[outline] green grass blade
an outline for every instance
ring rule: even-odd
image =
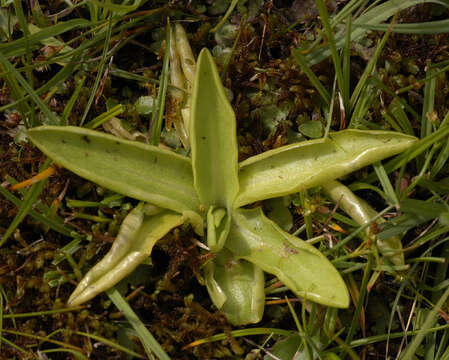
[[[398,332],[387,334],[377,335],[371,336],[361,339],[353,340],[350,345],[352,348],[361,346],[365,346],[370,344],[374,344],[379,342],[383,342],[389,339],[393,339],[402,338],[405,336],[413,336],[418,334],[421,330],[414,330],[416,331]],[[428,329],[428,332],[436,332],[442,330],[448,329],[449,325],[441,325],[443,326],[438,326]],[[331,351],[336,351],[332,347]],[[413,357],[409,358],[413,360]]]
[[[118,77],[122,79],[131,80],[141,82],[147,82],[155,84],[160,84],[160,81],[156,79],[150,78],[146,76],[132,73],[115,67],[116,66],[112,66],[112,68],[110,72],[111,75]],[[183,89],[177,88],[170,85],[167,86],[175,88],[184,92],[186,91]]]
[[[351,52],[351,40],[350,35],[352,27],[352,16],[349,16],[347,20],[346,27],[346,31],[345,42],[343,50],[343,91],[342,95],[345,113],[349,113],[350,86],[351,72],[350,54]]]
[[[449,158],[449,138],[444,145],[443,144],[442,148],[433,164],[433,165],[430,172],[430,178],[433,178],[443,169]]]
[[[384,191],[387,197],[387,200],[392,204],[396,206],[399,206],[399,200],[393,187],[384,168],[380,162],[377,162],[373,164],[374,169],[382,185]]]
[[[388,114],[389,113],[383,112],[382,114],[384,118],[390,125],[395,131],[399,132],[403,132],[402,129],[397,123],[393,117]]]
[[[336,96],[336,83],[337,81],[335,77],[332,91],[332,95],[331,100],[329,106],[329,110],[327,111],[326,118],[326,126],[323,138],[328,138],[332,121],[332,118],[334,109],[334,105]]]
[[[377,92],[373,85],[368,83],[362,88],[361,93],[358,99],[355,104],[355,106],[352,110],[350,122],[347,128],[363,128],[364,126],[369,127],[365,122],[365,117],[369,110],[371,105],[377,96]]]
[[[369,222],[378,213],[367,203],[359,198],[344,185],[334,180],[322,185],[322,187],[327,196],[354,220],[357,225],[361,226]],[[393,237],[383,240],[379,240],[371,229],[367,229],[366,233],[361,236],[364,240],[368,239],[375,244],[382,255],[395,265],[404,265],[404,257],[402,251],[402,245],[400,237]],[[376,223],[380,225],[386,221],[382,217]]]
[[[94,84],[91,90],[91,94],[86,104],[84,112],[80,121],[80,127],[84,124],[91,107],[97,94],[96,94],[103,76],[103,71],[105,67],[108,57],[108,53],[110,42],[113,24],[113,19],[111,15],[108,22],[108,26],[105,34],[105,38],[104,42],[102,55],[97,71],[97,73]]]
[[[377,213],[377,215],[372,218],[367,222],[354,231],[343,239],[337,244],[335,245],[330,249],[325,252],[325,255],[334,252],[345,245],[346,244],[355,237],[359,235],[359,234],[367,229],[371,223],[375,222],[382,217],[382,216],[393,208],[393,206],[390,206]]]
[[[76,63],[79,59],[79,56],[74,56],[69,64],[64,67],[50,79],[43,84],[40,88],[34,90],[36,95],[41,95],[48,91],[52,88],[59,85],[68,79],[74,72],[77,67]],[[0,108],[0,113],[8,109],[13,108],[17,106],[30,99],[30,94],[19,97],[14,101],[1,107]]]
[[[115,106],[103,113],[93,119],[85,125],[85,128],[92,129],[94,129],[106,122],[112,118],[117,116],[121,114],[125,111],[125,107],[121,104],[118,104]]]
[[[389,0],[365,12],[352,22],[351,41],[356,41],[365,35],[369,30],[365,28],[359,27],[356,25],[361,24],[365,25],[378,24],[386,20],[400,11],[415,5],[421,4],[424,0],[405,0],[401,1],[393,0]],[[330,56],[332,55],[328,45],[317,47],[306,56],[308,63],[311,66],[320,62]],[[345,38],[344,34],[339,34],[335,37],[338,39],[335,44],[338,49],[343,47],[345,42]],[[354,3],[350,3],[351,7],[350,10],[340,17],[338,18],[338,22],[342,21],[344,16],[348,16],[351,11],[359,4]],[[446,4],[442,1],[434,0],[429,0],[428,3],[433,3]],[[336,22],[331,25],[335,26],[337,22]]]
[[[331,54],[337,79],[337,82],[339,90],[342,95],[349,94],[349,89],[346,88],[343,74],[342,65],[341,59],[338,53],[336,43],[330,21],[329,15],[324,0],[315,0],[316,4],[318,8],[323,26],[328,40],[328,45],[330,49]]]
[[[398,96],[398,94],[390,89],[389,87],[382,83],[382,82],[376,75],[372,75],[371,77],[370,75],[370,81],[374,83],[377,87],[388,93],[393,98],[411,114],[415,119],[419,119],[421,117],[420,116],[405,100]]]
[[[170,22],[167,18],[166,35],[165,40],[166,48],[163,60],[163,65],[159,82],[159,87],[155,105],[156,105],[152,112],[152,116],[150,128],[149,139],[149,143],[156,146],[159,144],[162,127],[162,124],[165,107],[165,101],[167,92],[167,88],[169,80],[170,41]]]
[[[69,117],[74,106],[76,102],[83,87],[86,77],[87,76],[83,76],[79,81],[72,95],[66,105],[61,116],[61,125],[69,125]]]
[[[139,358],[144,358],[143,356],[137,353],[118,344],[106,338],[93,334],[80,331],[78,331],[74,332],[78,335],[93,339],[100,342],[112,347],[132,356]]]
[[[427,80],[426,81],[424,91],[424,102],[422,111],[421,122],[421,138],[428,136],[432,133],[432,124],[431,117],[434,110],[435,99],[436,83],[436,78],[431,74],[436,70],[427,63],[428,69],[426,75]]]
[[[449,286],[438,301],[430,310],[428,314],[426,319],[419,330],[419,331],[406,348],[399,358],[399,360],[405,360],[412,359],[416,353],[416,351],[421,344],[425,336],[429,335],[429,330],[438,322],[439,312],[449,296]]]
[[[351,0],[346,5],[341,11],[337,12],[330,22],[332,29],[339,25],[347,18],[358,9],[360,10],[360,7],[364,5],[365,0]],[[309,49],[316,49],[320,47],[320,43],[323,39],[324,34],[325,33],[321,32],[312,43],[309,47]],[[308,56],[308,60],[312,60],[311,66],[321,61],[326,57],[330,56],[330,51],[325,57],[318,61],[314,61],[316,54],[311,54],[311,56]],[[339,33],[338,36],[344,35]],[[326,48],[328,51],[328,47],[326,44]]]
[[[161,346],[152,335],[145,326],[132,309],[128,303],[118,291],[114,288],[113,288],[109,290],[108,289],[107,294],[111,300],[116,306],[125,316],[132,327],[133,327],[142,343],[146,353],[150,359],[154,359],[154,354],[160,360],[170,360],[170,358]]]
[[[224,24],[231,14],[235,7],[238,3],[239,0],[232,0],[225,14],[221,19],[217,25],[212,29],[209,31],[212,33],[216,32],[219,28],[220,29],[223,24]]]
[[[60,249],[60,253],[56,255],[52,262],[52,265],[57,265],[66,259],[68,260],[70,255],[72,255],[81,248],[82,235],[75,233],[71,233],[72,237],[76,237],[74,239],[65,245],[61,248]]]
[[[378,43],[376,49],[374,53],[363,72],[351,96],[349,104],[349,108],[352,109],[355,107],[357,101],[362,90],[366,85],[366,83],[369,77],[373,72],[378,59],[389,37],[390,32],[388,30],[382,38]]]
[[[21,206],[18,211],[15,217],[9,226],[0,240],[0,248],[4,243],[12,234],[16,229],[17,227],[29,212],[33,204],[34,204],[41,193],[47,181],[47,179],[35,184],[33,184],[27,192],[25,196]],[[43,165],[41,171],[46,169],[50,164],[51,162],[48,158]]]
[[[20,318],[37,317],[56,314],[74,311],[79,310],[83,307],[73,307],[69,308],[65,308],[50,310],[44,311],[40,311],[24,313],[17,313],[3,315],[5,319],[15,319]]]
[[[24,349],[21,347],[17,345],[11,341],[1,336],[0,335],[0,340],[1,340],[6,344],[10,346],[19,352],[24,354],[28,357],[32,358],[33,356],[32,354],[28,352]]]
[[[2,339],[1,335],[3,327],[3,316],[4,316],[3,312],[4,304],[3,305],[4,300],[3,295],[4,294],[0,293],[0,348],[1,350],[2,343]]]
[[[394,117],[401,128],[401,132],[403,132],[412,136],[415,136],[414,131],[411,123],[402,105],[396,101],[392,101],[394,102],[391,102],[388,108],[391,113]]]
[[[399,24],[395,24],[391,29],[392,32],[406,34],[417,34],[421,35],[428,34],[438,34],[445,33],[449,32],[449,20],[445,19],[446,20],[439,20],[428,22],[417,23]],[[358,27],[370,30],[382,31],[386,31],[390,25],[386,24],[380,24],[366,25],[361,23],[356,25]]]
[[[90,27],[98,24],[94,24],[84,19],[74,19],[61,22],[52,26],[41,29],[41,30],[30,35],[26,41],[24,38],[17,39],[9,43],[4,43],[0,44],[0,52],[6,57],[16,57],[24,55],[26,52],[26,42],[28,41],[30,45],[34,48],[40,46],[41,41],[61,34],[75,29],[80,28]]]
[[[442,61],[442,62],[435,64],[431,64],[430,67],[435,68],[436,68],[436,71],[433,71],[431,75],[427,76],[422,79],[415,81],[414,83],[404,87],[395,91],[396,94],[399,95],[405,92],[412,90],[416,87],[426,83],[426,81],[430,80],[433,77],[437,77],[444,73],[448,71],[449,68],[448,61]]]
[[[31,208],[28,214],[36,220],[63,235],[67,236],[71,236],[72,230],[68,229],[63,223],[58,222],[53,219],[49,219],[48,217],[41,214],[32,209]],[[19,208],[23,206],[23,201],[18,198],[12,194],[7,190],[0,186],[0,194],[13,203]]]
[[[41,110],[46,116],[46,117],[54,123],[59,123],[58,117],[52,112],[50,110],[43,102],[40,98],[23,77],[0,51],[0,63],[4,66],[6,70],[10,71],[12,74],[22,86],[26,92],[30,95],[31,99],[36,103]]]
[[[244,329],[234,330],[229,333],[222,333],[198,340],[195,341],[187,345],[185,348],[189,348],[203,344],[213,342],[227,340],[230,334],[233,337],[240,337],[258,335],[269,335],[274,334],[284,336],[288,336],[296,334],[297,332],[292,330],[288,330],[277,328],[270,328],[265,327],[261,328],[248,328]]]
[[[338,25],[345,19],[349,17],[357,11],[361,11],[366,4],[366,0],[350,0],[344,7],[340,12],[339,10],[331,20],[331,26],[334,27]]]
[[[317,90],[327,105],[329,104],[331,99],[330,94],[309,66],[307,60],[304,55],[301,54],[301,50],[297,49],[293,49],[293,55],[295,60],[306,75],[309,79],[312,84]]]
[[[419,181],[419,185],[429,190],[439,194],[442,195],[448,195],[449,193],[449,187],[448,178],[446,178],[438,182],[437,182],[423,178]]]
[[[26,59],[25,64],[25,69],[26,75],[30,88],[34,88],[34,83],[32,71],[29,66],[32,64],[32,53],[30,49],[29,36],[29,31],[27,25],[27,21],[23,12],[23,9],[20,0],[13,0],[14,5],[15,13],[19,22],[23,34],[23,38],[25,41],[25,49],[26,53],[24,58]],[[29,114],[29,124],[34,127],[35,124],[35,114],[34,107],[31,107]]]
[[[16,79],[12,74],[7,71],[2,74],[2,77],[10,90],[12,95],[14,99],[23,99],[23,92]],[[16,100],[17,104],[17,108],[21,116],[24,121],[25,126],[29,126],[29,122],[26,114],[30,113],[30,107],[27,102],[23,102]]]
[[[96,6],[96,7],[103,8],[108,10],[112,10],[114,12],[122,15],[135,10],[142,4],[147,1],[141,0],[134,0],[134,1],[131,5],[121,4],[117,4],[110,2],[103,2],[96,0],[90,0],[92,4]]]
[[[363,307],[365,303],[365,299],[367,295],[367,286],[371,275],[373,270],[373,258],[372,254],[368,255],[368,259],[364,268],[363,274],[362,281],[360,285],[360,291],[359,296],[357,300],[357,303],[347,335],[345,339],[345,343],[349,345],[352,341],[355,334],[360,326],[361,319],[360,319]],[[345,352],[343,349],[343,354]]]
[[[73,357],[76,359],[83,360],[87,360],[89,359],[80,352],[72,349],[58,348],[56,348],[54,349],[40,350],[41,355],[42,354],[55,353],[67,353],[73,355]]]
[[[441,140],[446,138],[449,134],[449,126],[442,126],[442,127],[428,136],[412,145],[409,149],[388,162],[384,167],[387,174],[403,166],[413,159],[420,155],[430,147]],[[364,182],[370,183],[374,182],[377,178],[376,174],[372,173],[365,178]]]
[[[83,351],[78,347],[73,345],[62,341],[51,339],[50,337],[46,336],[42,336],[21,331],[12,330],[6,329],[2,331],[7,334],[10,334],[22,337],[29,338],[41,341],[41,342],[46,343],[46,342],[55,344],[61,346],[65,348],[69,348],[73,349],[77,351]]]
[[[436,354],[435,359],[440,360],[449,360],[449,344],[448,346],[449,340],[449,331],[445,330],[447,331],[444,331],[439,344],[438,350]]]

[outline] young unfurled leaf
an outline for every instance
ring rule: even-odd
[[[191,110],[190,131],[192,155],[192,162],[195,188],[201,202],[207,209],[212,205],[226,208],[229,212],[239,189],[238,172],[238,158],[235,115],[224,90],[213,59],[207,49],[203,49],[198,57],[197,68],[193,90]]]
[[[199,201],[193,186],[193,178],[190,159],[159,148],[133,141],[129,141],[102,133],[77,127],[44,126],[35,128],[28,131],[28,135],[35,145],[56,162],[77,174],[87,179],[118,193],[151,203],[158,206],[181,213],[188,213],[197,230],[202,229],[202,220],[199,214]]]
[[[401,152],[406,149],[416,141],[414,137],[407,135],[385,131],[374,131],[346,130],[329,134],[330,138],[306,141],[281,147],[250,158],[241,163],[239,172],[240,190],[236,200],[236,206],[242,206],[256,201],[285,195],[309,188],[340,177],[372,163]]]
[[[142,208],[136,207],[127,216],[123,222],[119,232],[110,250],[103,259],[92,268],[84,277],[72,294],[68,302],[68,306],[76,306],[90,300],[98,294],[110,288],[132,272],[143,260],[149,256],[155,243],[173,228],[180,225],[184,222],[183,216],[174,212],[165,210],[155,215],[147,216]]]
[[[212,252],[218,252],[224,245],[229,232],[230,227],[231,223],[231,217],[224,208],[215,208],[215,206],[211,206],[207,214],[207,245]]]
[[[218,253],[214,262],[209,263],[206,269],[206,283],[210,296],[214,303],[226,316],[229,321],[235,325],[241,325],[260,322],[265,307],[264,280],[263,269],[247,261],[238,259],[228,250],[224,248]]]
[[[339,207],[343,209],[346,213],[352,217],[355,222],[361,226],[369,222],[369,221],[378,214],[371,206],[361,199],[356,196],[349,188],[337,181],[329,181],[321,184],[325,193],[330,197],[332,201],[339,204]],[[368,226],[366,230],[367,235],[375,241],[380,252],[395,265],[405,265],[404,256],[402,249],[401,236],[395,235],[385,239],[379,239]],[[377,221],[378,225],[386,221],[380,217]]]
[[[176,23],[175,28],[176,50],[179,56],[182,70],[187,82],[188,82],[187,87],[189,91],[194,81],[196,65],[194,57],[186,34],[184,29],[180,23]]]
[[[267,272],[273,274],[289,288],[298,295],[306,299],[329,306],[344,308],[349,305],[349,296],[345,283],[336,269],[323,254],[311,245],[287,233],[281,229],[273,222],[264,216],[260,208],[246,210],[237,208],[233,213],[233,221],[226,246],[235,256],[246,260],[258,266]]]
[[[183,145],[187,150],[190,146],[187,124],[184,123],[181,114],[182,110],[185,105],[184,93],[181,89],[185,88],[185,77],[181,69],[181,63],[177,49],[177,40],[175,34],[175,29],[171,28],[170,39],[170,84],[180,89],[173,88],[169,89],[170,96],[169,101],[170,101],[167,109],[165,126],[169,129],[172,122]]]

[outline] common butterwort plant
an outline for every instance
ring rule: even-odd
[[[214,259],[204,266],[206,286],[213,302],[234,325],[260,322],[264,308],[264,272],[273,274],[298,296],[328,306],[343,308],[349,306],[349,297],[345,283],[338,272],[325,256],[312,245],[284,231],[264,215],[260,207],[245,208],[245,206],[261,200],[287,195],[328,182],[375,162],[403,151],[415,142],[415,138],[407,135],[384,131],[347,130],[331,133],[325,138],[287,145],[252,157],[239,164],[235,115],[221,82],[212,55],[204,48],[198,58],[191,99],[190,117],[188,129],[191,149],[191,158],[154,146],[122,139],[99,132],[77,127],[42,126],[28,131],[29,138],[46,154],[56,162],[83,177],[111,190],[142,201],[124,220],[116,240],[107,255],[85,275],[69,299],[68,305],[79,305],[111,287],[130,273],[150,254],[155,243],[172,229],[186,222],[190,223],[214,255]]]

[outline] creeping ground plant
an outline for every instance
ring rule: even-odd
[[[403,151],[415,142],[415,138],[404,134],[382,131],[346,130],[329,134],[324,138],[291,144],[252,157],[239,164],[235,115],[221,82],[213,59],[208,50],[203,49],[199,56],[195,72],[183,142],[190,144],[191,157],[183,156],[159,147],[122,139],[99,132],[78,127],[62,126],[43,126],[29,130],[28,135],[35,145],[56,162],[77,174],[110,190],[142,201],[124,220],[117,238],[107,255],[84,276],[67,303],[78,306],[111,287],[134,270],[150,254],[155,243],[172,229],[185,222],[190,224],[212,254],[212,260],[203,266],[205,283],[214,305],[226,314],[228,320],[234,324],[254,323],[260,321],[265,306],[264,271],[274,275],[299,297],[328,306],[344,308],[349,305],[348,291],[342,277],[326,257],[312,245],[282,230],[277,224],[265,217],[260,207],[247,207],[252,203],[297,192],[318,185],[329,185],[327,190],[331,195],[338,184],[331,181],[370,164]]]

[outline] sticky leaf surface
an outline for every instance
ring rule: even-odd
[[[258,266],[267,272],[273,274],[289,288],[298,295],[310,300],[324,305],[343,308],[349,306],[349,296],[346,286],[339,273],[323,254],[311,245],[287,233],[281,229],[273,222],[264,216],[260,208],[247,210],[239,209],[234,211],[233,222],[226,245],[236,256],[244,259]]]
[[[56,162],[80,176],[118,193],[141,200],[149,202],[160,207],[183,213],[187,211],[195,213],[199,213],[199,202],[193,184],[193,178],[190,160],[166,150],[134,141],[125,140],[102,133],[77,127],[43,126],[29,130],[28,135],[36,146]]]
[[[113,286],[128,275],[144,260],[149,256],[155,243],[173,228],[180,225],[184,220],[182,215],[169,211],[162,211],[161,213],[151,216],[146,216],[141,209],[135,208],[125,219],[115,240],[110,250],[101,261],[94,266],[84,277],[72,294],[68,302],[69,306],[76,306],[85,302]]]
[[[223,248],[217,255],[212,264],[208,267],[206,275],[206,282],[208,290],[214,303],[226,316],[229,321],[235,325],[241,325],[259,322],[262,317],[265,305],[264,280],[263,270],[257,266],[244,260],[236,258],[229,250]]]
[[[201,202],[207,208],[213,205],[230,209],[239,190],[238,173],[238,160],[235,115],[227,97],[216,68],[213,58],[207,49],[202,49],[198,59],[193,90],[190,124],[190,128],[194,184]]]
[[[236,200],[236,206],[242,206],[260,200],[282,196],[315,186],[330,180],[336,179],[370,164],[403,151],[416,141],[414,137],[394,132],[382,131],[347,130],[329,134],[329,139],[320,139],[302,142],[281,147],[250,158],[240,163],[239,179],[240,183],[240,191]]]

